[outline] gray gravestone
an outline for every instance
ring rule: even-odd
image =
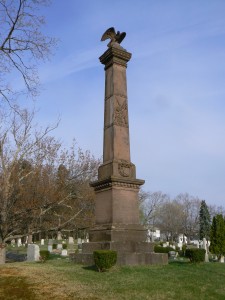
[[[62,236],[61,231],[58,231],[57,236],[57,240],[62,240]]]
[[[74,240],[73,237],[69,237],[68,242],[68,244],[74,244]]]
[[[31,262],[34,261],[39,261],[40,257],[40,253],[39,246],[35,244],[28,244],[27,253],[27,261]]]

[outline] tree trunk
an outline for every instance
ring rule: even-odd
[[[0,243],[0,265],[3,264],[5,264],[6,258],[6,244],[4,243]]]

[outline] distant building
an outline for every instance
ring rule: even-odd
[[[159,229],[154,227],[155,228],[148,227],[147,232],[147,238],[148,242],[159,241],[160,239],[160,231]]]

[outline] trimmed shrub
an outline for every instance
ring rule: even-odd
[[[48,259],[49,259],[50,255],[50,252],[47,250],[40,250],[40,260],[43,262]]]
[[[157,253],[169,253],[171,251],[177,251],[173,248],[168,246],[167,247],[163,247],[158,245],[155,245],[154,248],[154,252]]]
[[[62,248],[65,249],[67,249],[67,244],[62,244]]]
[[[53,249],[57,249],[57,244],[55,242],[52,246]]]
[[[178,246],[179,250],[178,248],[178,253],[180,257],[185,257],[185,254],[187,247],[185,244],[182,246],[182,250],[181,251],[179,247]]]
[[[97,250],[93,252],[93,256],[95,265],[98,269],[99,272],[101,272],[105,271],[109,269],[116,264],[117,258],[117,252],[112,250]]]
[[[205,255],[206,251],[205,249],[193,248],[189,248],[191,249],[186,249],[185,254],[186,257],[190,259],[191,262],[199,263],[200,262],[204,262],[205,260]]]

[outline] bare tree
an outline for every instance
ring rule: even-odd
[[[142,190],[140,190],[139,197],[141,216],[141,220],[144,225],[150,225],[154,226],[158,217],[160,209],[164,202],[169,200],[169,196],[167,194],[163,194],[161,191],[153,192],[146,192]]]
[[[225,215],[225,208],[223,206],[209,205],[208,204],[208,208],[211,219],[212,221],[213,217],[214,217],[219,214]]]
[[[84,152],[73,144],[70,150],[64,149],[59,142],[48,134],[59,124],[41,130],[33,124],[34,113],[30,113],[26,110],[20,110],[17,107],[17,111],[12,111],[10,119],[7,115],[2,121],[0,129],[0,241],[0,245],[4,245],[5,242],[10,239],[48,230],[56,230],[64,228],[72,230],[77,227],[86,227],[91,224],[93,215],[93,192],[89,185],[89,181],[95,179],[100,161],[95,159],[88,151]]]
[[[18,231],[24,221],[24,217],[28,212],[25,205],[19,201],[18,194],[19,187],[23,184],[24,180],[34,173],[34,169],[27,166],[24,171],[24,162],[28,161],[37,166],[47,161],[51,163],[52,153],[56,152],[59,149],[60,145],[55,139],[48,136],[48,135],[57,125],[52,127],[48,127],[43,130],[39,130],[33,126],[32,121],[33,123],[34,112],[30,113],[26,110],[21,110],[17,107],[16,111],[11,111],[11,118],[7,115],[1,120],[0,131],[0,208],[0,244],[4,244],[8,237]]]
[[[199,230],[199,210],[201,205],[201,201],[198,197],[194,197],[188,194],[189,193],[183,193],[185,194],[180,194],[175,198],[177,202],[181,205],[183,209],[182,220],[182,230],[181,234],[184,234],[187,238],[187,239],[189,243],[192,237],[198,236]]]
[[[1,100],[6,100],[11,106],[11,101],[18,93],[26,91],[29,95],[36,96],[37,94],[39,81],[38,77],[37,66],[38,61],[43,61],[49,58],[51,51],[56,44],[56,40],[43,34],[41,30],[45,21],[44,17],[39,14],[39,7],[46,5],[50,2],[47,0],[0,0],[0,94]],[[12,74],[14,74],[17,82],[21,80],[22,86],[18,89],[12,86],[13,77]]]
[[[166,237],[167,240],[174,241],[182,231],[182,226],[183,208],[181,204],[178,201],[174,200],[173,201],[169,200],[164,203],[160,209],[159,213],[159,217],[157,221],[157,224],[161,231]]]

